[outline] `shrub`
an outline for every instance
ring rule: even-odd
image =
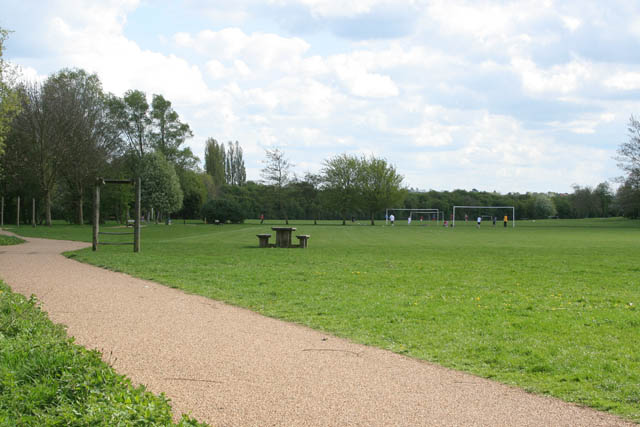
[[[243,211],[238,203],[229,199],[209,200],[202,208],[202,215],[208,223],[213,223],[217,220],[222,223],[230,222],[233,223],[243,223],[245,218]]]

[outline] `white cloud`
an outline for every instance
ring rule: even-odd
[[[618,72],[604,82],[605,86],[615,89],[624,90],[635,90],[640,89],[640,72]]]
[[[241,60],[250,66],[264,70],[270,70],[274,69],[285,70],[291,69],[303,54],[309,49],[310,45],[300,38],[288,38],[268,33],[254,33],[249,35],[238,28],[228,28],[218,31],[204,30],[193,36],[186,33],[176,33],[173,40],[179,47],[190,48],[203,55],[228,61]]]
[[[573,17],[567,16],[565,16],[561,18],[564,26],[572,32],[574,32],[578,29],[579,29],[582,23],[580,19]]]
[[[578,90],[584,82],[592,77],[592,65],[584,61],[574,60],[566,64],[556,65],[547,70],[541,69],[530,59],[518,58],[514,58],[511,62],[513,69],[520,75],[524,89],[529,92],[534,93],[539,93],[550,92],[560,94],[566,94]]]
[[[393,5],[396,7],[406,7],[417,2],[413,0],[406,1],[376,0],[345,0],[338,2],[334,0],[269,0],[269,3],[281,6],[290,5],[302,5],[309,9],[312,16],[319,18],[350,17],[370,13],[377,7],[384,5]]]

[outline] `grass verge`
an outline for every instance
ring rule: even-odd
[[[0,281],[0,425],[36,425],[40,426],[67,425],[103,425],[107,426],[124,425],[159,426],[174,425],[168,399],[163,395],[155,395],[145,390],[144,386],[134,387],[127,378],[118,374],[102,360],[99,353],[74,344],[66,335],[63,326],[53,324],[39,308],[36,300],[11,292],[7,285]],[[204,425],[184,415],[177,425],[184,426]]]

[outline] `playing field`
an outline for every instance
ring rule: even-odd
[[[130,246],[106,246],[94,253],[89,249],[70,255],[77,259],[139,276],[326,331],[361,342],[430,361],[622,415],[640,422],[640,222],[613,219],[605,220],[555,220],[518,223],[516,228],[458,223],[456,229],[403,223],[387,226],[292,223],[298,234],[310,234],[309,249],[259,249],[256,234],[271,231],[269,224],[148,226],[142,229],[142,253],[133,256]],[[90,227],[56,226],[49,229],[22,227],[20,233],[89,241]]]

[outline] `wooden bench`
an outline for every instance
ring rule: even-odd
[[[264,248],[269,247],[269,239],[271,236],[271,234],[257,234],[256,236],[258,237],[259,241],[259,246],[260,248]]]
[[[134,219],[130,219],[128,220],[127,221],[127,227],[133,227],[135,225],[135,221]]]
[[[310,235],[296,235],[296,236],[299,241],[299,247],[302,248],[307,248],[308,244],[308,240],[310,237]]]

